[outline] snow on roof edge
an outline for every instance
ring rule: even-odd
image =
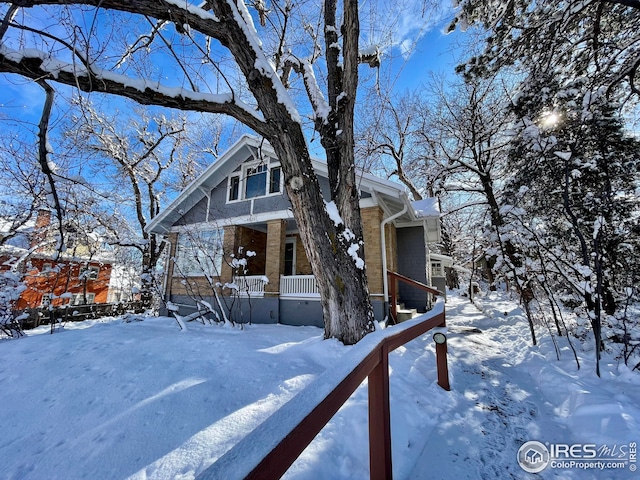
[[[439,208],[438,199],[435,197],[427,197],[421,200],[413,201],[412,200],[411,204],[415,212],[416,218],[435,217],[440,217],[441,213]]]

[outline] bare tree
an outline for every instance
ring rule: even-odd
[[[340,13],[336,0],[326,0],[320,11],[301,12],[310,5],[272,4],[271,10],[255,7],[254,14],[261,20],[257,26],[245,4],[224,0],[208,1],[199,5],[159,0],[142,0],[134,3],[114,0],[98,1],[22,0],[4,3],[11,11],[6,13],[3,25],[7,26],[0,52],[0,71],[72,86],[87,92],[102,92],[129,98],[141,103],[185,110],[226,114],[245,124],[270,142],[282,164],[286,189],[306,252],[318,281],[327,337],[335,337],[347,344],[355,343],[374,328],[373,310],[369,299],[366,271],[348,252],[350,247],[363,241],[357,183],[355,178],[353,117],[358,83],[358,64],[363,61],[376,66],[376,52],[364,56],[359,50],[359,18],[357,1],[349,0],[342,3]],[[331,195],[342,220],[334,222],[328,214],[312,164],[303,129],[303,118],[286,87],[297,81],[291,72],[297,72],[310,102],[310,116],[327,156]],[[178,87],[172,87],[145,73],[161,63],[178,81]],[[295,18],[311,35],[311,42],[298,44],[290,28]],[[127,46],[122,51],[110,33],[118,24],[126,25],[130,35],[122,30]],[[61,26],[55,32],[43,31],[33,19],[47,16]],[[316,70],[326,76],[325,94],[321,92]],[[124,64],[125,74],[115,71]],[[16,7],[24,10],[24,14],[14,11]]]
[[[44,187],[42,174],[32,152],[32,146],[27,144],[21,139],[14,136],[5,136],[0,141],[1,148],[0,157],[0,182],[3,192],[0,198],[0,247],[21,233],[21,230],[35,220],[38,208],[44,205]]]
[[[100,189],[110,214],[104,211],[105,207],[93,210],[105,231],[109,233],[109,242],[113,245],[136,249],[141,259],[140,280],[141,301],[146,308],[151,307],[157,266],[165,246],[161,236],[146,232],[146,226],[159,212],[168,189],[178,190],[194,178],[199,169],[195,158],[200,149],[185,153],[185,146],[188,140],[186,116],[175,119],[167,118],[163,115],[150,115],[141,108],[134,110],[134,118],[119,119],[122,114],[110,116],[98,112],[90,102],[78,97],[74,101],[78,113],[69,117],[73,127],[67,131],[66,137],[72,148],[82,157],[91,160],[88,170],[92,172],[92,176],[102,178],[108,185]]]

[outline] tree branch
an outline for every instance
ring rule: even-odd
[[[49,157],[48,130],[51,111],[53,106],[55,90],[43,80],[36,82],[44,89],[46,96],[41,117],[39,124],[38,141],[38,160],[42,171],[46,176],[49,185],[50,193],[53,198],[58,220],[58,225],[60,237],[60,241],[56,252],[61,254],[64,243],[63,211],[56,187],[55,178],[55,174],[49,162]]]
[[[34,80],[51,79],[63,84],[77,87],[84,92],[98,92],[116,94],[133,100],[144,105],[158,105],[186,111],[196,111],[210,113],[222,113],[233,117],[261,134],[267,132],[267,125],[250,107],[233,100],[233,94],[212,94],[196,93],[179,88],[165,87],[157,82],[143,81],[105,71],[94,71],[82,70],[77,66],[49,59],[41,52],[35,57],[31,51],[29,56],[21,52],[9,50],[0,46],[0,72],[18,74]]]
[[[617,4],[629,7],[636,9],[640,9],[640,0],[603,0],[603,3],[608,3]]]

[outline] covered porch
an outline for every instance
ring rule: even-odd
[[[239,297],[246,302],[251,302],[256,312],[268,308],[268,320],[289,325],[310,325],[323,326],[323,316],[317,284],[293,219],[273,219],[268,221],[225,226],[224,231],[224,256],[244,257],[242,268],[233,268],[233,263],[230,258],[223,262],[221,277],[223,283],[230,279]],[[262,317],[267,318],[266,309]]]
[[[310,298],[315,299],[319,298],[316,282],[293,219],[274,219],[264,222],[225,226],[223,247],[225,258],[221,270],[221,279],[226,282],[232,279],[233,284],[237,286],[240,294],[245,296],[262,297],[268,296]],[[233,260],[243,259],[240,265]]]

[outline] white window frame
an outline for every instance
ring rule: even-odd
[[[209,229],[211,230],[187,231],[178,235],[175,258],[175,265],[173,271],[173,277],[201,277],[206,276],[219,277],[221,274],[224,251],[223,253],[224,229]],[[217,248],[213,253],[209,252],[203,253],[202,248],[198,248],[200,242],[202,246],[206,246],[207,242],[213,242]],[[203,239],[202,235],[210,235],[215,238]],[[194,252],[196,252],[199,258],[194,257]]]
[[[41,306],[43,307],[47,307],[51,305],[52,299],[52,294],[48,293],[44,293],[41,300]]]
[[[92,265],[88,265],[90,266],[80,268],[79,278],[83,278],[83,276],[86,271],[90,271],[92,273],[89,273],[86,277],[87,280],[97,280],[99,275],[100,269],[100,267]]]
[[[445,275],[444,269],[443,265],[441,261],[431,261],[431,276],[434,277],[444,277]]]
[[[270,162],[264,161],[262,162],[251,162],[243,164],[240,172],[234,172],[228,176],[227,180],[226,201],[227,204],[251,200],[259,198],[264,198],[272,196],[281,195],[284,190],[284,179],[280,162]],[[251,171],[262,166],[266,167],[265,188],[265,194],[248,198],[246,196],[247,179]],[[270,192],[271,182],[271,172],[275,169],[280,169],[280,175],[278,191],[274,192]],[[230,199],[232,183],[232,178],[238,178],[238,198],[233,200]]]
[[[83,293],[74,293],[76,294],[72,294],[72,296],[70,300],[70,305],[83,305],[85,304],[81,303],[84,297]],[[86,305],[93,304],[95,303],[95,293],[91,292],[87,292],[86,295]]]

